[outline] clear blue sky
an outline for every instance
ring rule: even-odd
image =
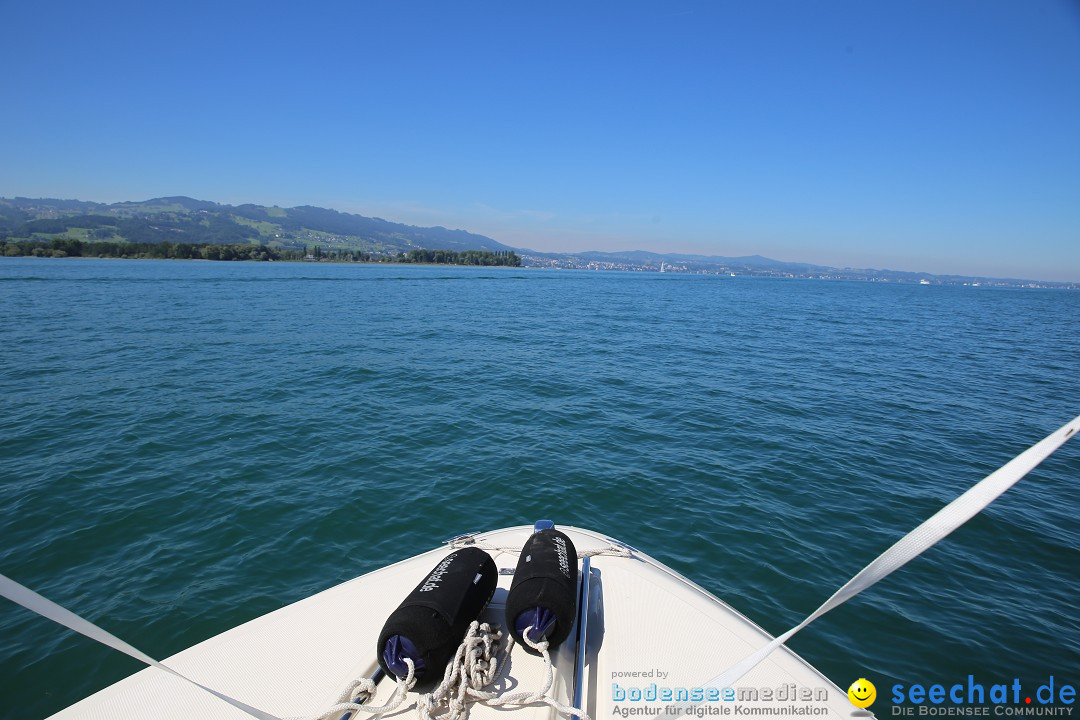
[[[110,201],[182,194],[226,203],[311,204],[417,224],[465,228],[515,246],[545,250],[630,249],[733,255],[758,253],[779,259],[827,264],[1080,281],[1080,5],[1074,0],[699,2],[368,2],[72,2],[0,0],[0,196],[62,197]]]

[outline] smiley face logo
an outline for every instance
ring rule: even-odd
[[[864,678],[860,678],[851,685],[848,690],[848,696],[852,704],[860,708],[865,708],[871,705],[876,698],[876,688],[872,683]]]

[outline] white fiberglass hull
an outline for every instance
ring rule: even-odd
[[[585,662],[581,681],[583,709],[594,719],[636,716],[675,719],[664,711],[663,692],[691,691],[772,639],[763,630],[711,594],[641,552],[590,556],[591,564]],[[452,547],[444,546],[351,580],[220,634],[164,660],[164,664],[205,685],[282,718],[312,716],[333,705],[341,689],[358,676],[370,677],[376,668],[375,647],[384,621],[399,603]],[[134,720],[249,719],[248,715],[204,691],[159,669],[148,668],[95,694],[53,716],[56,720]],[[710,716],[741,708],[772,708],[759,714],[789,715],[801,714],[847,720],[855,710],[842,690],[792,652],[782,646],[737,683],[744,696],[699,703]],[[515,646],[506,675],[496,689],[507,692],[538,690],[544,683],[544,662]],[[562,704],[574,703],[577,629],[552,655],[556,678],[550,694]],[[498,590],[480,620],[503,625],[502,611],[518,556],[508,551],[489,550],[500,571]],[[493,720],[510,712],[523,720],[553,720],[554,710],[542,704],[507,711],[478,704],[470,706],[471,720]],[[533,528],[522,526],[477,534],[473,539],[482,547],[521,548]],[[579,553],[619,547],[611,538],[583,529],[558,527],[572,539]],[[382,705],[395,689],[392,680],[383,679],[371,704]],[[384,718],[415,717],[414,692],[407,703]],[[638,691],[646,695],[641,701],[632,699]]]

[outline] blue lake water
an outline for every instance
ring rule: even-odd
[[[1080,412],[1080,292],[521,269],[5,258],[0,259],[0,570],[159,657],[349,578],[432,547],[459,532],[527,523],[541,517],[610,533],[662,560],[777,634],[799,621],[881,550],[970,485]],[[878,686],[965,680],[1043,682],[1051,675],[1080,685],[1080,441],[1073,441],[944,543],[800,634],[790,645],[842,687],[865,676]],[[0,600],[0,717],[42,718],[138,668],[138,664]]]

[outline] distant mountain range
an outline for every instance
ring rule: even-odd
[[[669,253],[663,254],[640,250],[612,252],[548,253],[517,248],[524,266],[575,269],[642,271],[665,271],[704,274],[741,275],[776,277],[834,279],[931,284],[1034,287],[1080,289],[1080,283],[1054,282],[955,275],[936,275],[931,273],[867,268],[838,268],[805,263],[780,261],[757,255],[730,257]]]
[[[1080,284],[951,275],[881,269],[836,268],[805,263],[778,261],[758,255],[735,257],[656,253],[647,251],[549,253],[511,247],[483,235],[440,227],[419,227],[312,206],[285,208],[246,204],[234,206],[180,196],[110,204],[56,199],[0,198],[0,240],[70,237],[88,241],[217,244],[260,244],[288,250],[306,250],[318,245],[323,251],[347,250],[392,256],[418,249],[516,251],[522,258],[523,266],[641,271],[667,270],[681,272],[786,277],[805,277],[915,283],[1057,287],[1080,289]]]
[[[442,227],[419,227],[311,206],[284,208],[248,204],[232,206],[180,196],[158,198],[144,201],[107,204],[72,200],[13,198],[0,198],[0,238],[29,238],[74,237],[82,240],[226,244],[256,243],[290,249],[318,246],[324,249],[360,250],[374,253],[395,254],[415,249],[504,251],[513,249],[486,236]]]
[[[697,270],[711,269],[716,271],[731,270],[757,271],[766,270],[786,273],[807,274],[833,271],[835,268],[804,263],[788,262],[775,260],[759,255],[728,257],[670,253],[664,254],[641,250],[609,252],[590,251],[570,254],[550,253],[536,253],[532,251],[522,250],[533,255],[550,258],[571,257],[599,263],[630,264],[646,267],[654,266],[659,267],[662,262],[673,268],[693,268]]]

